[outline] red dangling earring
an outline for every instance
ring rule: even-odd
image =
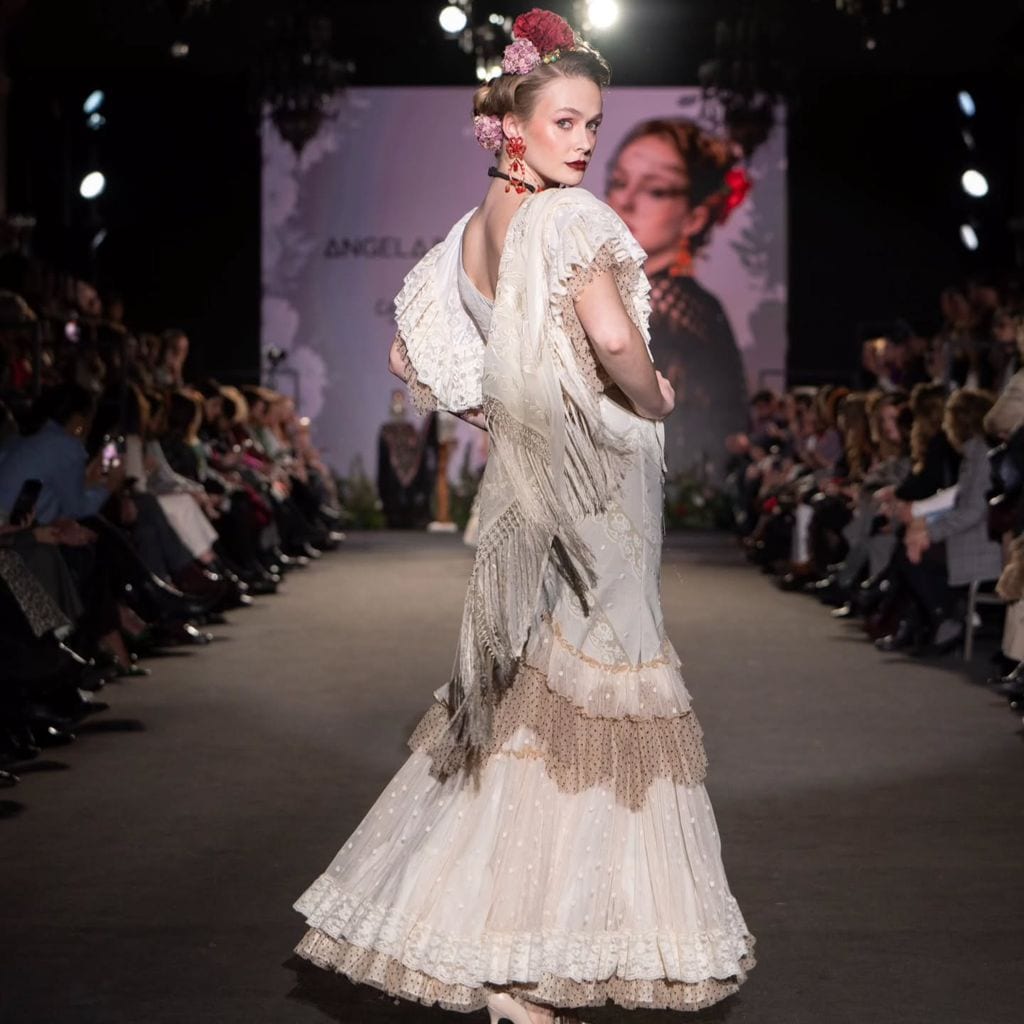
[[[674,277],[681,276],[687,276],[692,273],[693,259],[688,238],[684,237],[681,241],[675,259],[668,269],[669,275]]]
[[[525,140],[519,136],[513,136],[506,139],[505,149],[510,162],[509,167],[509,173],[510,183],[504,188],[507,193],[513,186],[518,195],[527,190],[523,179],[526,171],[524,159],[526,148]]]

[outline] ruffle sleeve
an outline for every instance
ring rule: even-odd
[[[395,301],[396,343],[406,366],[406,378],[415,406],[424,413],[435,409],[458,412],[479,408],[482,402],[482,381],[485,341],[462,304],[458,290],[458,269],[461,258],[461,237],[470,211],[451,230],[445,240],[432,248],[408,274]]]

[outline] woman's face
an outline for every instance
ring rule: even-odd
[[[669,266],[675,259],[684,240],[699,232],[706,225],[707,211],[702,207],[692,210],[689,199],[689,180],[685,162],[672,142],[660,135],[647,135],[634,140],[622,149],[610,171],[606,199],[648,255],[647,271],[651,273]]]
[[[597,84],[588,78],[559,76],[548,82],[539,92],[533,112],[528,120],[521,122],[512,115],[506,115],[504,127],[507,135],[521,135],[526,145],[525,161],[530,168],[541,177],[546,186],[559,185],[575,186],[581,183],[596,144],[598,128],[602,119],[602,94]]]
[[[880,411],[880,433],[885,440],[891,443],[896,443],[900,442],[899,415],[900,411],[897,405],[885,404]]]

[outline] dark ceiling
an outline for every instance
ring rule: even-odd
[[[13,23],[8,55],[14,70],[129,69],[170,67],[220,75],[245,72],[258,65],[261,50],[274,44],[274,30],[266,27],[277,14],[305,9],[328,12],[334,25],[334,54],[354,62],[356,84],[455,84],[473,81],[474,62],[440,31],[437,19],[442,0],[107,0],[98,3],[67,0],[27,0]],[[1024,4],[1019,0],[905,0],[903,9],[867,21],[836,11],[836,0],[619,0],[623,15],[614,30],[592,34],[592,40],[607,54],[619,84],[660,84],[695,80],[698,65],[714,53],[716,23],[744,16],[753,18],[771,39],[771,54],[791,68],[862,73],[1021,73],[1024,48]],[[478,19],[493,11],[512,16],[536,4],[503,0],[474,4]],[[178,39],[190,43],[190,54],[184,62],[171,59],[170,44]],[[548,6],[571,17],[572,3],[553,1]],[[863,0],[865,9],[878,9],[881,0]],[[869,50],[864,43],[869,36],[878,44]]]

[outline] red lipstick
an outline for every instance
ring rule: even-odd
[[[587,166],[587,162],[583,160],[580,160],[572,162],[567,162],[567,166],[579,171],[585,170]]]

